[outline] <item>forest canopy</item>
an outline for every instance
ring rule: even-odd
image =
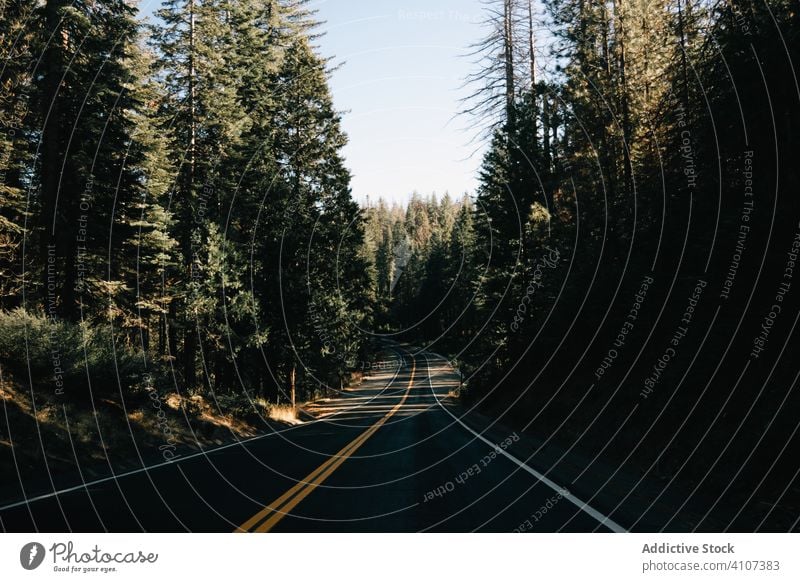
[[[26,317],[36,317],[68,330],[79,324],[105,329],[115,348],[136,367],[123,389],[133,389],[145,377],[156,377],[190,391],[247,391],[274,400],[287,397],[290,376],[311,395],[320,385],[338,386],[363,347],[373,308],[360,209],[350,197],[349,176],[340,153],[346,139],[328,89],[328,63],[313,46],[318,27],[305,2],[262,0],[234,3],[217,0],[172,0],[164,3],[150,26],[141,23],[132,4],[121,0],[79,3],[63,0],[3,2],[0,48],[4,56],[2,74],[2,208],[0,216],[0,307],[22,325],[3,327],[3,359],[21,376],[26,364],[25,341],[40,344],[42,375],[35,378],[39,389],[50,383],[62,348],[25,325]],[[326,357],[324,345],[335,340],[338,358]],[[95,384],[95,389],[116,391],[115,384]],[[67,391],[80,390],[73,381]]]
[[[800,245],[799,176],[800,95],[794,63],[800,62],[800,14],[795,0],[542,0],[488,0],[485,33],[470,50],[475,66],[462,107],[486,145],[477,191],[433,198],[413,194],[405,206],[355,203],[342,150],[348,141],[328,86],[331,63],[315,47],[321,29],[305,0],[167,0],[148,25],[127,1],[5,0],[0,21],[0,358],[1,368],[36,392],[77,400],[98,389],[125,395],[161,383],[188,393],[254,395],[271,402],[307,400],[344,387],[357,367],[388,341],[443,352],[460,371],[460,401],[594,455],[618,452],[643,472],[682,478],[714,498],[750,491],[777,500],[796,476],[779,460],[797,455],[795,369],[781,356],[797,351],[795,268]],[[721,466],[709,477],[708,459]]]

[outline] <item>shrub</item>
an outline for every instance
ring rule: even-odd
[[[0,364],[21,381],[26,381],[29,373],[35,390],[52,389],[54,393],[62,393],[73,399],[89,395],[89,387],[96,394],[110,394],[118,392],[118,383],[127,390],[140,380],[141,357],[116,336],[109,325],[76,324],[62,321],[53,322],[42,314],[33,313],[19,308],[12,311],[0,311]]]

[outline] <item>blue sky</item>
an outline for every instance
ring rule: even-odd
[[[330,79],[336,107],[345,111],[343,125],[350,138],[345,154],[348,166],[353,173],[353,193],[362,202],[367,195],[402,202],[415,190],[425,194],[450,192],[455,195],[473,191],[476,185],[476,174],[481,158],[471,140],[474,134],[468,128],[468,120],[456,114],[460,109],[459,99],[464,95],[463,80],[472,70],[471,59],[466,56],[470,44],[481,38],[483,13],[479,0],[319,0],[311,3],[319,12],[326,34],[320,41],[321,52],[345,63]]]
[[[424,194],[449,192],[455,196],[475,190],[477,170],[481,160],[466,118],[456,115],[460,108],[459,99],[467,92],[461,88],[464,79],[472,70],[471,59],[465,56],[471,44],[484,35],[480,23],[484,16],[480,0],[313,0],[309,6],[317,10],[325,36],[319,39],[320,53],[345,64],[332,74],[331,87],[336,107],[344,112],[343,127],[351,139],[344,152],[348,168],[353,172],[353,195],[360,201],[382,197],[390,201],[404,202],[415,189]],[[141,0],[142,13],[149,14],[160,6],[160,0]]]

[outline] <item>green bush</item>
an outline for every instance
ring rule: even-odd
[[[53,322],[43,315],[34,313],[19,308],[12,311],[0,311],[0,364],[20,381],[26,383],[29,376],[36,390],[51,390],[56,394],[63,394],[72,398],[89,396],[89,386],[94,394],[110,394],[118,392],[120,383],[123,389],[128,389],[141,380],[142,358],[115,335],[109,325],[75,324],[61,321]]]

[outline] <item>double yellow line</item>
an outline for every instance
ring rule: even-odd
[[[399,403],[392,408],[388,413],[372,426],[281,496],[256,514],[234,531],[237,532],[268,532],[287,515],[306,497],[321,484],[340,466],[352,455],[383,425],[402,407],[407,399],[414,381],[416,367],[416,363],[412,356],[412,368],[409,382],[405,392]]]

